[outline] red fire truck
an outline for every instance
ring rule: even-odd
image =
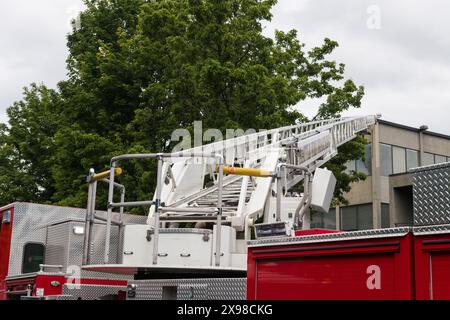
[[[0,208],[0,300],[11,299],[19,299],[23,297],[42,299],[84,299],[117,298],[121,292],[125,291],[130,276],[97,273],[81,270],[84,237],[86,209],[82,209],[18,202]],[[100,261],[103,253],[104,239],[105,223],[101,220],[105,213],[97,210],[94,226],[95,232],[98,238],[93,239],[91,250],[92,261]],[[117,261],[118,253],[118,239],[121,235],[121,225],[115,225],[111,230],[111,256],[113,261]],[[123,224],[139,224],[145,222],[145,217],[123,214],[122,218]],[[119,214],[115,213],[116,220]]]

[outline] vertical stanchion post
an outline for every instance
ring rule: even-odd
[[[124,203],[125,201],[125,188],[126,187],[122,186],[121,191],[121,195],[120,199],[121,203]],[[120,217],[119,222],[122,223],[123,218],[124,208],[122,205],[120,208]]]
[[[111,164],[109,180],[108,204],[107,213],[107,218],[106,231],[105,242],[104,263],[107,264],[109,263],[110,240],[111,236],[111,227],[112,209],[111,205],[113,202],[114,189],[115,167],[115,162],[112,162]]]
[[[221,156],[219,159],[219,165],[218,188],[218,201],[216,231],[217,232],[216,239],[215,266],[219,267],[220,265],[221,247],[221,238],[222,234],[221,234],[222,212],[222,205],[223,171],[223,159]]]
[[[120,208],[119,220],[118,233],[119,239],[121,239],[122,239],[123,229],[124,229],[123,222],[123,218],[124,208],[122,205]],[[121,245],[120,240],[118,241],[117,252],[117,262],[120,263],[121,263]],[[121,189],[121,203],[124,203],[125,201],[125,186],[122,186]]]
[[[92,250],[91,249],[94,230],[95,214],[96,202],[97,182],[98,181],[91,182],[92,186],[91,209],[88,234],[87,253],[87,264],[90,264],[91,258],[91,254]]]
[[[92,211],[91,209],[92,201],[91,202],[93,187],[93,183],[89,180],[93,173],[93,171],[91,168],[88,178],[87,177],[88,183],[88,192],[87,207],[86,211],[85,228],[84,240],[83,253],[82,263],[83,265],[87,265],[88,264],[88,260],[89,246],[90,241],[89,237],[90,233],[90,223]]]
[[[159,231],[160,224],[159,219],[161,200],[162,178],[162,174],[163,160],[162,155],[159,154],[157,157],[158,161],[157,174],[157,181],[155,205],[154,229],[154,233],[153,254],[153,264],[156,265],[158,260],[158,255],[159,247],[158,249]]]
[[[282,176],[281,172],[282,170],[282,166],[278,166],[278,170],[276,180],[277,178],[277,189],[276,208],[276,220],[277,222],[281,221],[281,208],[282,188]]]

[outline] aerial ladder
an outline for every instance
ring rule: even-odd
[[[320,167],[336,155],[338,148],[375,124],[378,116],[362,116],[315,121],[253,133],[173,153],[133,154],[124,154],[111,159],[111,170],[101,176],[102,180],[109,184],[107,230],[111,229],[113,210],[139,206],[150,207],[146,225],[126,225],[123,231],[119,264],[111,264],[111,232],[106,232],[104,263],[97,265],[85,265],[84,269],[120,273],[142,273],[152,275],[156,273],[215,274],[243,273],[246,269],[246,242],[254,237],[290,235],[296,229],[309,229],[309,208],[325,212],[329,210],[330,203],[336,180],[331,172]],[[123,162],[136,159],[149,159],[157,162],[157,185],[153,198],[148,200],[128,202],[122,197],[120,202],[114,202],[114,191],[118,186],[116,176]],[[87,234],[85,241],[84,261],[89,261],[91,235]],[[303,192],[290,192],[303,181]],[[90,203],[95,205],[95,192],[90,194]]]

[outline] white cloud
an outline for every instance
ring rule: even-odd
[[[349,0],[343,1],[323,0],[307,1],[307,5],[301,9],[295,7],[296,0],[279,0],[271,23],[266,26],[265,34],[272,34],[274,29],[287,30],[294,28],[299,30],[299,38],[309,47],[321,44],[325,36],[337,41],[340,45],[331,58],[346,64],[346,75],[357,83],[365,86],[366,92],[361,109],[347,111],[346,115],[382,113],[384,119],[408,125],[419,126],[424,123],[429,125],[431,130],[450,135],[450,129],[447,123],[450,118],[450,57],[450,38],[447,33],[450,28],[450,20],[446,17],[450,11],[450,2],[442,0],[429,1],[421,0],[406,0],[400,1],[378,0],[374,1],[360,0]],[[367,8],[374,4],[380,8],[380,30],[367,29]],[[308,116],[316,112],[318,101],[307,101],[299,106]]]
[[[55,87],[58,81],[66,78],[65,62],[68,53],[66,47],[66,36],[70,29],[70,21],[75,14],[77,8],[82,9],[82,0],[66,0],[62,1],[46,0],[33,1],[29,0],[0,1],[0,84],[0,122],[6,122],[5,109],[22,98],[22,88],[33,82],[40,83],[42,82],[51,87]]]
[[[274,9],[272,22],[266,25],[265,34],[273,34],[274,29],[289,30],[298,29],[301,40],[309,47],[320,45],[325,37],[338,41],[340,45],[331,58],[346,64],[346,74],[358,84],[363,84],[366,89],[362,110],[350,110],[347,114],[363,114],[382,113],[385,119],[409,125],[418,126],[424,123],[429,125],[431,130],[450,135],[450,129],[447,124],[450,118],[450,41],[450,20],[447,16],[450,11],[450,2],[443,0],[428,1],[424,0],[348,0],[344,1],[328,0],[280,0]],[[41,0],[37,1],[25,0],[4,1],[0,2],[0,121],[6,121],[4,110],[15,101],[21,98],[22,87],[32,82],[43,82],[52,87],[66,76],[65,61],[67,56],[66,36],[70,28],[70,21],[82,7],[82,0]],[[380,10],[380,30],[367,29],[367,8],[372,5],[378,6]],[[300,106],[306,114],[313,115],[319,102],[307,101]]]

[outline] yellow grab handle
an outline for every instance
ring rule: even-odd
[[[96,181],[109,178],[111,169],[107,171],[103,172],[93,175],[91,180],[94,181]],[[123,172],[122,168],[118,167],[114,170],[115,176],[120,176]]]
[[[249,168],[233,167],[223,166],[223,170],[224,174],[239,175],[247,176],[262,177],[271,177],[272,175],[270,171],[262,169],[253,168]]]

